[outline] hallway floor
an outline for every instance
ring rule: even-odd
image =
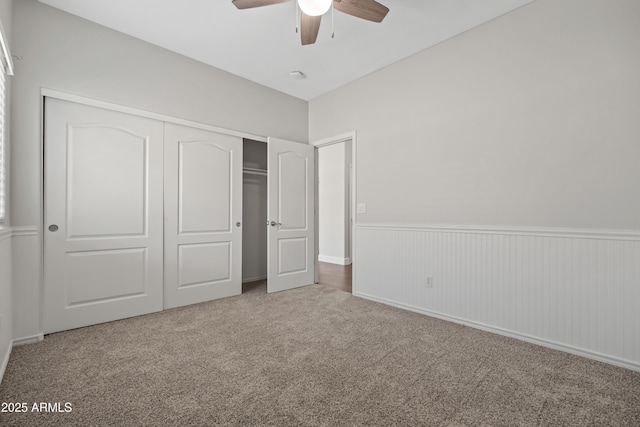
[[[350,293],[352,292],[352,265],[340,265],[322,262],[318,262],[319,274],[319,284],[332,287]]]
[[[332,287],[339,290],[351,293],[352,291],[352,265],[340,265],[322,262],[318,262],[319,285]],[[243,283],[242,293],[246,293],[258,287],[262,286],[266,289],[266,278],[265,280]]]

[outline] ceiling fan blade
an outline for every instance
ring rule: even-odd
[[[387,7],[374,0],[337,0],[332,3],[335,9],[347,14],[363,19],[374,22],[382,22],[389,11]]]
[[[306,45],[315,43],[317,38],[321,21],[322,15],[318,16],[310,16],[304,13],[301,13],[301,39],[302,45]]]
[[[265,6],[282,3],[289,1],[290,0],[233,0],[232,3],[239,9],[245,9]]]

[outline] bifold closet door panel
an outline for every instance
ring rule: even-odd
[[[243,147],[241,138],[174,124],[165,123],[164,195],[165,227],[165,270],[164,303],[165,308],[181,306],[240,294],[242,289],[242,155]]]
[[[47,97],[45,101],[44,232],[43,332],[50,333],[163,310],[163,122]]]
[[[315,187],[314,183],[315,173],[314,146],[273,138],[268,138],[268,217],[269,221],[268,234],[268,268],[267,289],[269,293],[282,291],[314,283],[315,271],[315,258],[314,254],[315,244]]]

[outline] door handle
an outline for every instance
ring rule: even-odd
[[[51,232],[55,232],[60,228],[55,224],[53,224],[49,226],[48,229]]]
[[[271,221],[269,225],[274,226],[280,226],[283,224],[273,221]]]

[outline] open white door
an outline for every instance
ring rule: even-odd
[[[315,195],[314,174],[315,167],[313,146],[269,137],[268,142],[268,247],[268,270],[267,291],[271,293],[296,288],[314,283],[315,260],[314,255],[314,211]]]
[[[163,123],[158,121],[46,97],[45,106],[45,178],[43,331],[50,333],[162,310],[163,215],[162,211],[163,151]]]
[[[243,147],[241,138],[199,129],[167,123],[165,127],[165,273],[164,302],[165,308],[176,307],[241,294],[242,288],[242,167]]]

